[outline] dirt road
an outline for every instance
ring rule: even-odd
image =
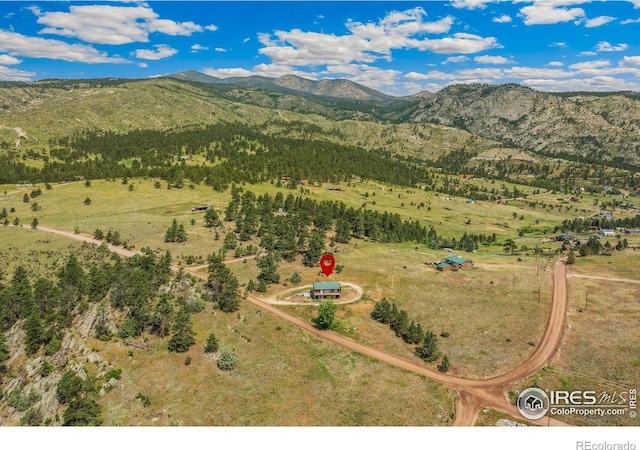
[[[567,291],[566,258],[557,259],[553,268],[553,293],[548,321],[540,343],[526,360],[508,372],[494,377],[482,379],[463,379],[444,374],[425,366],[392,354],[368,346],[331,331],[320,330],[310,323],[279,310],[267,300],[251,295],[247,297],[249,301],[262,308],[312,334],[349,349],[430,378],[457,391],[459,399],[456,405],[456,417],[452,425],[469,426],[474,424],[480,410],[485,407],[491,407],[509,414],[516,418],[521,417],[508,398],[507,393],[511,384],[536,373],[545,366],[555,353],[561,341],[565,326],[568,299]],[[80,234],[39,226],[39,230],[54,233],[85,242],[100,244],[102,242]],[[541,425],[565,425],[561,422],[546,417],[534,422]],[[122,248],[109,246],[111,250],[123,256],[130,256],[137,253]],[[188,267],[184,270],[201,279],[207,279],[207,275]]]

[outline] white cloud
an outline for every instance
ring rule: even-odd
[[[196,53],[200,51],[204,51],[209,50],[209,47],[196,43],[197,44],[194,44],[190,47],[191,51],[191,53]]]
[[[69,44],[59,40],[29,37],[16,33],[3,30],[0,30],[0,52],[6,52],[11,55],[35,58],[43,58],[61,60],[72,62],[99,63],[124,63],[128,61],[118,56],[109,57],[106,53],[100,52],[93,47],[80,44]]]
[[[0,55],[0,65],[11,65],[20,64],[22,61],[14,57],[7,55]]]
[[[492,18],[492,22],[499,23],[508,23],[512,22],[512,18],[508,15],[506,14],[500,15],[502,16]]]
[[[470,79],[468,78],[479,79],[490,79],[494,80],[503,77],[503,73],[502,69],[494,68],[476,68],[474,69],[466,69],[455,71],[453,74],[458,78],[463,78]]]
[[[497,56],[481,55],[483,56],[478,56],[474,58],[474,61],[479,63],[486,64],[506,64],[512,62],[511,60],[502,56]]]
[[[454,56],[446,58],[445,60],[440,63],[444,65],[450,63],[460,63],[468,61],[470,59],[466,56],[461,56]]]
[[[548,1],[540,0],[542,1],[535,1],[533,5],[527,6],[520,9],[519,16],[524,18],[525,25],[549,24],[553,24],[572,21],[581,18],[585,16],[585,11],[581,8],[563,8],[557,6],[566,6],[567,4],[584,3],[584,1],[575,1],[577,2],[548,0]]]
[[[148,66],[148,64],[143,62],[139,62],[141,63],[138,63],[138,67],[143,68],[147,68]]]
[[[558,61],[553,61],[548,63],[548,65],[552,67],[561,67],[565,65],[562,62]]]
[[[216,47],[214,50],[217,52],[227,52],[227,49],[219,47]]]
[[[250,41],[252,39],[248,37],[243,39],[243,43],[246,43]]]
[[[416,72],[412,71],[404,75],[404,78],[406,78],[410,80],[423,80],[431,79],[436,78],[427,74],[423,74]],[[437,73],[441,74],[445,74],[442,72],[437,72]],[[435,72],[430,72],[433,73]]]
[[[579,56],[596,56],[598,53],[594,51],[584,51],[579,53]]]
[[[592,91],[605,92],[609,91],[640,90],[640,83],[633,83],[620,78],[605,76],[599,76],[588,78],[575,78],[563,80],[549,79],[525,79],[521,83],[535,89],[554,92],[571,91]]]
[[[220,78],[239,77],[245,77],[250,76],[255,74],[250,70],[239,68],[226,68],[220,69],[206,68],[201,71],[204,73],[211,76]]]
[[[566,42],[561,42],[561,41],[559,42],[555,42],[549,45],[549,46],[554,47],[562,48],[567,46]]]
[[[640,18],[636,19],[627,19],[620,22],[620,24],[624,25],[636,23],[640,23]]]
[[[178,50],[164,44],[159,44],[154,46],[157,50],[143,49],[139,49],[135,51],[135,56],[140,59],[153,60],[158,60],[167,58],[172,56],[178,53]]]
[[[399,49],[414,49],[439,53],[474,53],[498,46],[496,38],[479,36],[463,33],[459,33],[439,39],[424,38],[424,34],[441,34],[449,32],[454,21],[452,17],[448,16],[433,22],[424,22],[425,12],[421,6],[404,11],[392,11],[376,22],[363,23],[350,20],[345,24],[348,33],[341,35],[310,32],[294,29],[287,31],[278,30],[270,34],[263,33],[258,35],[258,41],[265,46],[258,52],[270,59],[275,66],[313,66],[336,65],[355,63],[371,63],[380,59],[391,60],[392,50]]]
[[[588,19],[584,20],[585,27],[590,28],[592,28],[599,27],[615,20],[617,19],[615,17],[607,16],[600,16],[592,19]],[[578,23],[582,23],[582,21],[578,21]]]
[[[454,8],[461,9],[467,9],[471,10],[478,9],[485,9],[487,4],[497,0],[452,0],[451,4]]]
[[[205,30],[212,31],[217,31],[218,29],[219,28],[215,25],[211,24],[204,27]]]
[[[5,81],[21,81],[26,82],[31,81],[31,78],[37,74],[34,72],[21,71],[21,70],[10,68],[0,65],[0,80]]]
[[[413,47],[422,50],[427,50],[435,53],[446,54],[454,53],[469,54],[476,53],[493,48],[500,48],[496,38],[492,37],[488,37],[484,38],[476,35],[464,33],[457,33],[452,36],[440,39],[431,40],[427,39],[417,42]]]
[[[628,49],[628,45],[625,43],[620,43],[616,45],[612,45],[608,42],[604,41],[602,41],[598,43],[596,47],[596,51],[601,52],[606,52],[623,51]]]
[[[595,61],[590,61],[578,63],[573,64],[569,66],[570,69],[579,70],[588,70],[597,68],[601,68],[610,66],[610,61],[606,60],[597,60]]]
[[[144,3],[134,7],[106,5],[71,5],[68,12],[42,12],[36,7],[30,9],[38,16],[37,23],[47,26],[38,33],[43,34],[53,34],[68,37],[77,38],[85,42],[115,45],[149,41],[148,34],[157,32],[173,36],[189,36],[195,32],[201,32],[204,28],[192,22],[177,22],[162,18]]]
[[[572,73],[570,72],[558,69],[551,69],[530,67],[526,67],[513,67],[509,69],[505,69],[505,74],[510,77],[519,79],[534,78],[564,78],[572,75]]]
[[[623,59],[620,64],[623,67],[640,67],[640,56],[624,56]]]

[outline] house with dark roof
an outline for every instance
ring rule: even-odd
[[[341,295],[341,283],[337,282],[314,282],[311,291],[311,297],[315,299],[321,300],[330,298],[333,299],[339,299]]]

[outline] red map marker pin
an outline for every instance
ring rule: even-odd
[[[334,258],[332,255],[326,254],[320,258],[320,267],[323,273],[328,277],[332,272],[336,263]]]

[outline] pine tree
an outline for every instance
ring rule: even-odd
[[[323,254],[325,250],[324,239],[324,235],[322,232],[316,231],[310,237],[308,245],[308,249],[305,253],[302,261],[305,266],[309,267],[313,267],[319,265],[319,261]]]
[[[348,221],[344,219],[338,219],[336,222],[336,228],[335,241],[339,243],[348,243],[351,239],[351,227]]]
[[[182,309],[177,315],[173,329],[173,335],[169,341],[168,346],[168,350],[172,352],[178,352],[182,353],[187,351],[196,342],[194,338],[195,334],[192,327],[192,323],[188,313]]]
[[[442,360],[440,365],[438,366],[438,370],[443,373],[445,373],[449,371],[450,369],[450,363],[448,358],[447,355],[445,355]]]
[[[39,318],[35,312],[32,312],[28,317],[25,324],[25,346],[26,352],[30,355],[36,353],[40,346],[42,342],[42,337],[43,331],[42,324]]]
[[[240,301],[239,283],[236,277],[224,263],[220,254],[214,253],[209,258],[209,275],[207,285],[211,293],[212,300],[217,302],[221,310],[225,312],[232,312],[239,309]]]
[[[273,253],[269,253],[265,257],[258,259],[258,266],[261,270],[257,277],[258,280],[264,280],[268,284],[274,284],[279,282],[280,276],[277,271],[278,267],[276,262]]]
[[[417,348],[416,351],[416,355],[427,362],[431,362],[436,360],[438,356],[438,346],[437,337],[432,331],[428,331],[425,336],[422,345]]]
[[[170,333],[171,323],[174,316],[174,308],[167,294],[162,294],[151,318],[151,331],[163,338]]]
[[[171,226],[166,230],[164,241],[167,242],[175,242],[178,229],[177,219],[173,219]]]
[[[205,351],[206,353],[210,353],[215,352],[219,350],[219,343],[214,333],[210,333],[207,339],[207,341],[205,347]]]
[[[204,218],[206,228],[207,227],[217,227],[222,225],[222,223],[217,212],[211,207],[206,211]]]

